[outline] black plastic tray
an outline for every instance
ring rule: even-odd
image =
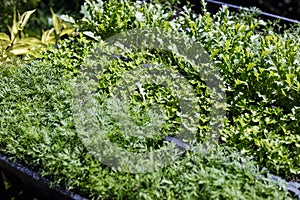
[[[60,188],[56,186],[57,187],[50,187],[50,183],[48,179],[43,178],[37,173],[22,165],[18,163],[13,162],[6,157],[7,156],[0,155],[0,200],[12,199],[14,197],[20,199],[31,199],[36,198],[44,200],[88,200],[81,196]],[[4,181],[8,182],[12,186],[6,190],[5,186]],[[22,191],[22,194],[19,193]]]

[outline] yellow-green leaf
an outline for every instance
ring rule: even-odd
[[[243,84],[241,85],[244,85],[248,86],[248,83],[245,81],[243,81],[241,80],[237,79],[233,81],[235,81],[235,86]]]
[[[0,40],[9,41],[10,41],[10,39],[8,35],[4,33],[0,33]]]
[[[51,29],[45,31],[44,30],[42,34],[41,41],[45,44],[55,44],[55,37],[53,33],[54,33],[54,28],[51,28]]]
[[[248,72],[249,71],[253,69],[254,65],[255,67],[256,65],[257,64],[252,62],[246,65],[247,67]]]
[[[12,27],[10,28],[9,28],[11,35],[11,40],[13,41],[16,36],[18,32],[18,24],[16,18],[16,10],[14,10],[13,21]]]
[[[52,16],[52,23],[55,31],[57,35],[60,35],[62,28],[62,21],[54,12],[52,8],[49,10],[51,10]]]
[[[18,41],[18,44],[24,45],[26,44],[34,46],[40,45],[44,45],[39,39],[32,37],[25,37],[27,38],[22,38],[22,39]]]
[[[295,74],[286,74],[286,78],[285,82],[287,82],[289,86],[292,86],[293,82],[292,84],[292,80],[295,76]]]
[[[32,11],[27,11],[24,13],[22,15],[19,20],[19,25],[20,23],[19,30],[23,30],[23,29],[27,23],[30,17],[35,11],[36,10],[30,10]]]
[[[261,53],[262,57],[263,57],[271,53],[272,52],[268,49],[264,49],[266,50],[263,50],[262,55]]]
[[[26,48],[17,48],[10,51],[10,52],[14,54],[15,55],[22,55],[27,54],[30,50]]]
[[[64,29],[61,33],[60,36],[67,35],[65,34],[70,35],[74,32],[75,28],[66,28],[68,29]]]

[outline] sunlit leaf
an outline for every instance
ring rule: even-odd
[[[60,36],[69,35],[70,35],[74,32],[75,28],[65,28],[67,29],[63,29],[63,30],[60,35]]]
[[[62,25],[62,21],[54,12],[52,8],[50,8],[52,15],[52,23],[55,31],[57,35],[60,35],[61,32],[63,27]]]
[[[42,35],[41,40],[44,44],[55,44],[54,28],[51,28],[51,29],[44,31],[42,31]]]
[[[99,40],[95,35],[93,32],[89,31],[84,31],[83,34],[97,41],[99,41]]]
[[[287,82],[289,86],[292,86],[293,84],[293,79],[295,76],[295,74],[286,74],[286,76],[285,74],[286,78],[285,82]]]
[[[9,51],[15,55],[22,55],[27,54],[30,50],[28,48],[24,47],[25,48],[16,48],[12,50]]]
[[[24,44],[33,45],[31,46],[38,45],[36,46],[40,45],[43,45],[42,41],[36,38],[32,37],[26,37],[24,38],[23,38],[19,40],[18,41],[19,44]]]
[[[35,11],[35,8],[34,10],[28,11],[27,11],[24,13],[22,15],[19,20],[19,30],[23,30],[23,29],[27,23],[30,17]]]
[[[17,37],[17,34],[19,29],[19,25],[16,18],[16,10],[14,10],[13,18],[13,22],[11,28],[8,29],[10,29],[11,37],[11,41],[14,41],[15,37]]]
[[[68,15],[61,15],[61,19],[65,21],[66,22],[75,23],[75,22],[74,18]]]
[[[4,33],[0,33],[0,40],[9,41],[10,41],[10,39],[8,35]]]

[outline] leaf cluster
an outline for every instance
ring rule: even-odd
[[[298,126],[299,122],[299,98],[300,80],[298,75],[299,69],[299,29],[297,25],[280,33],[276,32],[276,26],[279,26],[274,22],[266,22],[260,19],[257,12],[249,13],[245,11],[238,13],[230,13],[226,6],[213,16],[205,10],[205,5],[201,15],[194,14],[190,8],[184,7],[179,13],[174,10],[169,12],[164,7],[138,2],[132,5],[128,2],[120,3],[113,7],[114,1],[106,2],[98,1],[93,4],[87,0],[83,7],[83,24],[93,24],[93,26],[85,26],[96,35],[105,38],[117,32],[137,27],[144,27],[149,25],[163,27],[169,30],[177,31],[187,34],[202,45],[209,54],[214,64],[220,70],[226,89],[226,95],[228,107],[225,127],[222,131],[219,142],[236,147],[248,155],[254,155],[257,161],[270,169],[273,173],[281,175],[289,179],[299,180],[300,167],[299,136]],[[137,12],[141,12],[140,16],[147,16],[148,13],[152,13],[152,20],[141,21],[137,16]],[[117,12],[110,10],[119,8]]]
[[[274,31],[274,24],[269,24],[255,17],[255,12],[252,16],[248,13],[232,14],[224,7],[215,15],[211,17],[209,13],[199,16],[191,15],[189,11],[185,13],[186,19],[185,26],[188,33],[198,41],[201,41],[214,63],[220,69],[227,86],[228,122],[221,136],[222,142],[236,147],[246,154],[255,156],[256,160],[276,173],[299,181],[300,168],[299,135],[298,127],[299,121],[299,63],[299,27],[296,26],[281,33]]]
[[[16,57],[21,56],[25,60],[36,58],[40,56],[40,51],[45,48],[49,45],[53,44],[57,44],[59,39],[63,36],[68,34],[69,35],[74,32],[75,28],[66,25],[61,18],[60,18],[54,13],[52,9],[51,10],[52,14],[53,28],[47,30],[42,33],[41,37],[32,37],[25,33],[24,30],[25,25],[28,23],[29,19],[36,10],[27,11],[21,15],[18,12],[18,21],[16,15],[16,9],[14,12],[13,23],[9,28],[10,36],[3,32],[0,33],[0,50],[1,54],[0,57],[0,61],[9,62],[13,61]]]

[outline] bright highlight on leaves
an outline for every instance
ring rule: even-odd
[[[74,32],[75,28],[72,26],[66,26],[64,22],[54,13],[52,9],[51,9],[53,21],[54,28],[49,30],[43,31],[41,38],[29,37],[23,32],[26,25],[31,16],[36,10],[27,11],[21,15],[18,12],[18,19],[17,21],[16,11],[14,11],[13,22],[12,26],[8,27],[10,32],[10,37],[5,33],[0,33],[0,50],[1,54],[0,57],[0,61],[11,62],[17,57],[21,56],[25,59],[40,57],[40,51],[46,47],[50,44],[57,44],[60,38],[65,35],[70,35]]]

